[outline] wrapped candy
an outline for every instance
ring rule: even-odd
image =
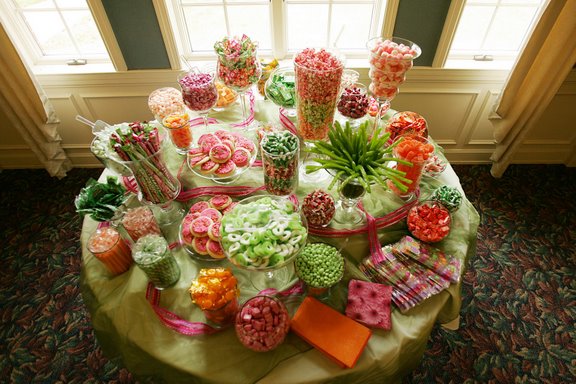
[[[318,189],[306,195],[302,204],[302,210],[309,224],[313,226],[323,227],[328,225],[334,216],[335,212],[335,202],[331,195],[322,190]]]

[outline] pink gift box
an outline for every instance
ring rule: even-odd
[[[345,313],[348,317],[357,321],[369,327],[380,328],[387,330],[391,329],[390,305],[391,303],[392,287],[377,283],[370,282],[352,279],[349,283],[348,290],[348,301]]]

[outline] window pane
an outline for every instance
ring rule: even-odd
[[[94,19],[89,11],[63,11],[62,14],[76,42],[78,48],[82,54],[106,54],[106,49],[98,32]]]
[[[253,40],[259,42],[259,50],[272,50],[268,5],[264,5],[262,6],[228,6],[228,13],[230,29],[230,35],[234,36],[235,35],[240,36],[244,33]]]
[[[53,9],[55,8],[54,3],[50,0],[15,0],[15,1],[19,8],[24,9],[40,9],[40,8],[44,9],[49,8]]]
[[[84,9],[88,9],[87,5],[85,1],[71,0],[56,0],[56,4],[61,8],[76,9],[80,8]]]
[[[529,28],[537,12],[537,8],[523,7],[500,7],[497,11],[491,28],[486,38],[484,49],[492,51],[505,50],[511,50],[515,51],[519,50]]]
[[[181,4],[185,4],[183,5],[190,4],[223,4],[223,0],[181,0]]]
[[[49,11],[47,12],[24,12],[25,19],[44,55],[53,55],[76,54],[75,47],[68,34],[58,13]]]
[[[307,47],[326,47],[328,36],[328,6],[319,4],[305,5],[287,4],[287,27],[288,49],[297,51]]]
[[[495,9],[494,7],[478,6],[468,6],[464,8],[456,33],[453,40],[451,50],[457,50],[468,51],[472,52],[481,50],[483,40],[486,33],[493,13]]]
[[[213,52],[213,46],[216,41],[220,40],[227,35],[223,8],[218,6],[206,6],[204,7],[186,7],[183,9],[187,31],[191,46],[191,52]]]
[[[372,15],[373,6],[369,4],[353,4],[348,5],[333,5],[333,13],[331,22],[330,37],[330,45],[338,38],[337,46],[340,49],[346,50],[351,49],[365,49],[365,43],[370,37],[370,22]],[[342,35],[338,36],[342,29]]]

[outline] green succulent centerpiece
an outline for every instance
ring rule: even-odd
[[[340,180],[338,191],[355,186],[363,187],[367,192],[371,193],[371,185],[376,184],[387,189],[386,180],[389,180],[401,190],[406,191],[409,180],[404,177],[405,173],[394,168],[391,162],[410,164],[410,163],[393,157],[392,152],[393,148],[398,142],[388,145],[390,134],[383,131],[383,127],[377,127],[370,136],[368,131],[370,122],[366,121],[357,128],[353,130],[347,121],[343,127],[337,120],[328,132],[328,141],[315,141],[313,146],[309,147],[308,152],[318,155],[314,160],[318,165],[309,165],[305,168],[308,174],[324,168],[335,176],[328,188],[332,189],[335,183]]]
[[[112,220],[118,210],[127,200],[129,196],[124,186],[119,183],[116,177],[112,176],[108,176],[104,184],[93,179],[89,179],[86,185],[76,197],[74,202],[77,211],[81,216],[88,215],[93,219],[100,222]]]

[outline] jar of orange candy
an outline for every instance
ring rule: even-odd
[[[192,133],[189,120],[189,116],[186,112],[182,114],[175,114],[165,117],[161,124],[168,130],[172,142],[178,153],[185,155],[192,145]]]
[[[118,231],[112,227],[105,227],[96,230],[90,237],[87,244],[88,249],[109,271],[113,275],[118,275],[127,271],[134,262],[131,256],[130,249]]]
[[[202,310],[207,320],[216,325],[222,327],[230,325],[233,323],[239,308],[238,301],[239,292],[237,279],[229,268],[205,268],[200,270],[197,277],[192,283],[189,289],[192,301]]]
[[[393,156],[399,160],[396,166],[397,170],[405,173],[403,187],[395,184],[390,180],[388,180],[388,187],[399,196],[411,196],[415,191],[419,189],[419,185],[424,167],[428,159],[434,152],[434,146],[426,139],[420,136],[412,135],[402,136],[394,143]]]

